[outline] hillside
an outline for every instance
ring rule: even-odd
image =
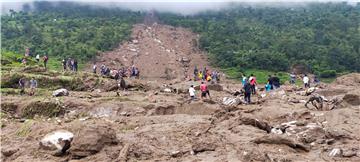
[[[201,49],[205,50],[209,53],[209,57],[213,64],[223,68],[231,68],[235,67],[241,71],[247,69],[260,69],[274,71],[290,71],[294,65],[304,65],[308,71],[327,77],[332,73],[337,73],[347,71],[360,71],[360,4],[355,5],[351,5],[345,3],[310,3],[303,6],[283,7],[273,7],[269,6],[259,7],[243,6],[235,4],[231,8],[218,11],[210,11],[194,15],[186,16],[168,13],[160,13],[160,19],[163,23],[175,26],[180,26],[190,28],[195,32],[200,34],[200,43]]]
[[[155,24],[148,26],[141,24],[134,25],[131,36],[131,40],[123,43],[117,48],[112,51],[106,52],[98,56],[97,64],[99,65],[103,64],[107,65],[113,69],[117,69],[124,66],[128,67],[134,65],[139,68],[142,78],[167,79],[184,79],[188,76],[193,78],[193,70],[196,65],[199,69],[208,66],[206,54],[199,49],[196,45],[198,41],[198,36],[187,29],[174,27],[165,25],[160,25],[155,23]]]

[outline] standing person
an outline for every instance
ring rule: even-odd
[[[123,77],[119,77],[121,78],[117,80],[118,82],[118,90],[123,90],[121,91],[126,91],[127,85],[126,87],[126,83]],[[121,96],[120,95],[119,91],[117,91],[117,96]]]
[[[265,88],[266,92],[269,92],[271,90],[271,86],[269,82],[267,82],[267,85],[266,83]]]
[[[315,84],[319,84],[320,82],[320,80],[316,74],[314,77],[314,82]]]
[[[307,75],[306,73],[303,78],[304,87],[306,88],[310,88],[310,81],[309,83],[310,80],[308,76]]]
[[[201,81],[203,79],[203,75],[201,70],[198,74],[198,77]]]
[[[271,87],[271,91],[272,90],[274,89],[273,82],[273,77],[270,75],[268,75],[268,81]]]
[[[274,73],[274,76],[272,80],[273,81],[273,85],[274,89],[276,89],[280,88],[280,80]]]
[[[93,65],[93,73],[96,74],[97,66],[95,62]]]
[[[77,59],[74,59],[74,71],[76,71],[77,73],[78,69],[78,64]]]
[[[20,93],[20,95],[23,95],[25,92],[25,85],[26,81],[25,78],[21,78],[18,83],[19,83]]]
[[[205,81],[202,81],[200,86],[201,94],[201,99],[206,98],[207,94],[209,95],[210,98],[210,93],[209,93],[207,85],[203,82]]]
[[[194,80],[197,81],[198,69],[196,65],[194,68]]]
[[[25,57],[29,57],[30,55],[30,49],[28,48],[25,49],[25,54],[24,55]]]
[[[63,59],[62,61],[63,69],[65,72],[67,67],[66,63],[67,63],[66,59]]]
[[[35,58],[37,62],[38,64],[40,60],[40,55],[38,53]]]
[[[43,57],[43,61],[45,69],[47,68],[47,64],[48,60],[49,59],[47,55],[46,55]]]
[[[38,84],[34,77],[32,77],[32,79],[30,81],[30,93],[29,94],[30,96],[35,95],[36,87],[37,89]]]
[[[243,74],[242,81],[243,88],[245,86],[247,78],[245,74]]]
[[[290,75],[290,84],[295,84],[296,80],[296,75],[292,72]]]
[[[69,68],[73,71],[75,71],[74,68],[74,59],[71,59],[70,64],[71,64],[71,68]]]
[[[195,98],[195,90],[193,85],[191,85],[189,89],[189,94],[191,98],[191,100],[194,100]]]
[[[217,71],[214,70],[211,75],[213,82],[217,82]]]
[[[244,90],[245,94],[244,99],[247,104],[250,104],[251,102],[251,96],[252,88],[248,80],[246,80],[246,82],[243,88],[244,88]]]
[[[257,86],[256,75],[255,77],[252,73],[250,79],[251,77],[250,81],[251,89],[252,94],[256,94],[256,84]]]

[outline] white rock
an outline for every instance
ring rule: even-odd
[[[66,141],[66,140],[71,142],[74,136],[74,134],[66,130],[59,130],[52,132],[46,135],[42,138],[40,142],[40,146],[45,149],[52,149],[61,150],[63,146],[61,145],[61,141]]]
[[[52,95],[55,97],[64,96],[68,96],[69,94],[68,90],[67,90],[63,88],[61,89],[55,90]]]

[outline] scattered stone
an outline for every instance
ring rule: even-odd
[[[357,149],[347,149],[342,151],[342,156],[345,157],[351,157],[356,156],[357,152]]]
[[[68,96],[69,94],[68,90],[67,90],[63,88],[61,89],[55,90],[52,95],[55,97],[64,96]]]
[[[212,143],[198,142],[200,143],[197,143],[193,145],[192,146],[192,151],[196,154],[200,152],[209,151],[215,151],[216,147],[216,145]]]
[[[335,148],[331,150],[329,154],[330,157],[340,157],[342,154],[342,150],[338,148]]]
[[[1,151],[1,152],[5,157],[9,157],[16,153],[18,150],[19,152],[19,148],[17,147],[11,146],[13,147],[4,148],[4,146],[2,146]]]

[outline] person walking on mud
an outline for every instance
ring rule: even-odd
[[[97,68],[97,66],[95,62],[93,65],[93,73],[96,74]]]
[[[199,69],[198,71],[198,69],[196,65],[194,68],[194,81],[195,81],[199,80],[197,78]]]
[[[119,91],[126,91],[127,88],[126,83],[123,77],[120,77],[120,79],[118,79],[118,87],[117,96],[121,96],[120,95]]]
[[[250,104],[251,103],[251,99],[252,87],[249,81],[247,79],[246,82],[243,88],[244,88],[244,96],[245,94],[244,99],[246,103],[246,104]]]
[[[189,89],[189,93],[191,100],[195,100],[195,90],[193,85],[191,85]]]
[[[206,98],[207,94],[209,97],[210,99],[210,94],[208,89],[207,84],[206,85],[204,81],[202,81],[200,86],[201,94],[201,99]]]
[[[309,84],[310,80],[309,78],[306,73],[305,76],[303,78],[304,87],[306,88],[310,88],[310,82]]]
[[[256,94],[256,87],[257,83],[256,78],[252,73],[250,77],[250,79],[249,77],[251,88],[251,90],[252,94]]]
[[[32,77],[32,79],[30,81],[30,91],[29,95],[31,96],[35,95],[36,87],[37,89],[38,84],[34,77]]]
[[[25,92],[25,85],[26,81],[25,78],[21,78],[18,83],[19,83],[20,93],[20,95],[23,95]]]

